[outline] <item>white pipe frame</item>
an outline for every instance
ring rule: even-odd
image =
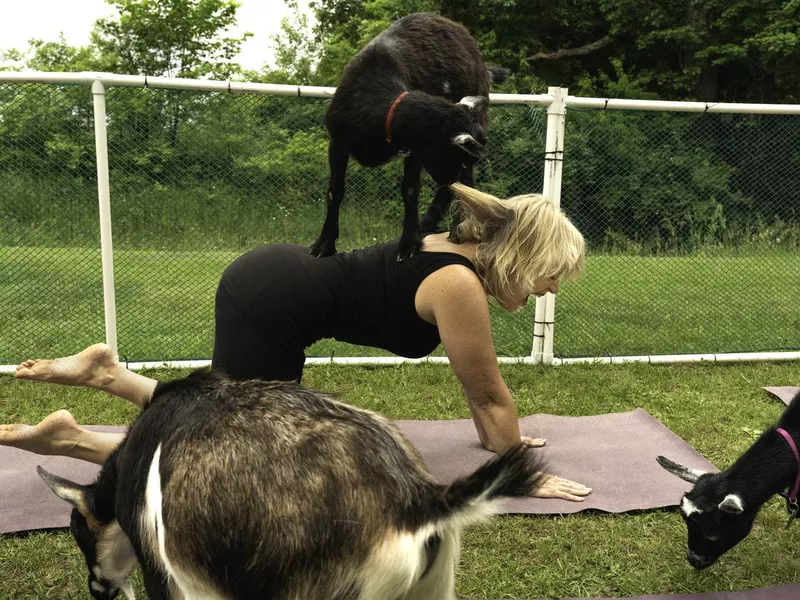
[[[699,354],[621,356],[562,358],[553,358],[552,366],[566,366],[576,364],[599,364],[616,365],[634,363],[664,364],[701,363],[745,363],[782,362],[800,360],[800,351],[788,351],[786,352],[768,352]],[[410,364],[425,364],[448,365],[450,360],[446,357],[435,356],[418,359],[412,359],[400,357],[310,357],[305,360],[305,366],[321,366],[330,365],[353,366],[363,365],[389,367]],[[211,366],[211,360],[179,360],[177,361],[153,361],[123,362],[122,364],[132,371],[163,368],[194,369]],[[498,357],[498,364],[517,364],[532,365],[537,364],[531,355],[526,357]],[[17,366],[13,365],[1,365],[0,374],[13,374]]]
[[[332,98],[335,87],[306,86],[139,76],[89,72],[73,73],[29,72],[0,72],[0,83],[38,83],[88,85],[92,88],[95,126],[106,342],[117,354],[117,336],[110,206],[110,195],[105,103],[105,87],[112,86],[258,94],[291,97]],[[602,98],[588,98],[569,96],[564,88],[550,87],[547,94],[489,94],[491,104],[524,104],[548,108],[548,116],[543,193],[560,206],[561,176],[563,161],[566,108],[740,114],[800,115],[800,105],[783,104],[683,102]],[[557,366],[576,364],[614,364],[637,363],[666,364],[694,362],[754,362],[799,360],[800,352],[761,352],[739,353],[587,357],[561,359],[553,356],[554,295],[549,293],[536,301],[532,350],[529,357],[502,357],[497,360],[503,364],[546,364]],[[434,364],[448,364],[447,357],[430,357],[422,359],[407,359],[399,357],[315,357],[306,359],[307,365],[324,364],[355,365],[364,364],[389,365],[427,363]],[[126,363],[131,370],[162,367],[197,368],[210,365],[208,360],[160,361]],[[0,365],[0,374],[14,374],[16,365]]]
[[[116,356],[118,352],[113,255],[111,214],[110,203],[110,193],[105,95],[105,87],[101,81],[95,80],[91,87],[93,98],[96,151],[96,160],[101,247],[101,255],[106,343]]]
[[[543,194],[551,199],[556,207],[560,207],[566,115],[566,106],[567,88],[551,87],[547,90],[553,101],[547,108],[547,129],[545,149],[545,167],[543,187]],[[534,361],[546,364],[553,364],[554,325],[555,315],[555,295],[548,291],[544,296],[536,298],[536,307],[534,325]]]

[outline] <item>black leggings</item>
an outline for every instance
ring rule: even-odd
[[[225,289],[221,284],[217,291],[215,303],[215,336],[212,360],[212,368],[223,372],[235,379],[257,379],[300,382],[305,361],[305,355],[302,349],[289,347],[281,343],[266,339],[250,321],[245,317],[234,303]]]

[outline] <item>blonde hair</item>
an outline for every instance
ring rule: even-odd
[[[585,243],[582,235],[562,211],[547,197],[537,194],[521,195],[502,200],[464,185],[456,183],[450,186],[459,199],[464,219],[456,231],[461,242],[476,242],[475,264],[488,293],[496,298],[503,298],[515,287],[533,293],[535,280],[548,277],[570,280],[578,277],[583,270],[585,261]]]

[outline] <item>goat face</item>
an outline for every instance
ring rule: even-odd
[[[84,556],[89,573],[88,584],[90,595],[96,600],[113,600],[122,592],[126,598],[133,599],[134,595],[128,577],[135,566],[137,562],[133,548],[116,520],[104,524],[94,516],[91,511],[93,491],[93,486],[82,486],[51,474],[37,466],[37,471],[48,486],[58,497],[70,503],[73,507],[70,522],[70,531]]]
[[[488,154],[486,147],[486,136],[482,122],[484,122],[488,100],[483,96],[464,97],[459,103],[450,105],[447,118],[442,125],[441,138],[416,150],[421,159],[423,166],[439,186],[455,183],[464,169],[470,168],[480,159]]]
[[[678,477],[695,485],[691,490],[685,494],[680,503],[681,515],[687,526],[688,534],[688,562],[697,570],[705,569],[715,563],[719,557],[732,548],[747,536],[751,530],[759,507],[747,507],[740,494],[730,493],[728,481],[724,473],[709,474],[682,466],[660,455],[657,460],[661,466]]]

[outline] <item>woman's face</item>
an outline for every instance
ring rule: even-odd
[[[544,277],[536,280],[533,286],[533,290],[519,289],[514,289],[506,298],[496,298],[501,307],[505,310],[510,313],[527,305],[530,295],[541,296],[548,292],[555,294],[559,291],[559,281],[558,277]]]

